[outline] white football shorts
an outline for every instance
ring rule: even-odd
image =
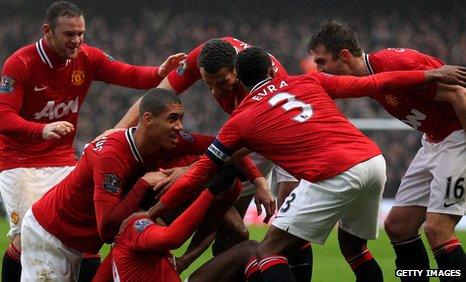
[[[427,212],[432,212],[463,216],[466,208],[465,202],[466,186],[466,132],[463,130],[456,130],[442,141],[438,143],[432,143],[426,140],[424,135],[421,141],[423,146],[418,151],[402,180],[395,198],[395,206],[418,206],[427,207]]]
[[[73,170],[74,166],[68,166],[64,167],[25,168],[18,168],[6,170],[0,172],[0,190],[8,216],[10,224],[10,230],[7,235],[11,238],[20,233],[21,222],[24,215],[34,202],[39,199],[48,191],[58,183]]]
[[[22,227],[21,246],[22,244],[21,259],[22,268],[21,277],[21,281],[77,281],[78,279],[82,253],[64,246],[60,240],[48,232],[38,223],[33,214],[30,208],[26,213],[23,219]]]
[[[279,183],[288,182],[299,182],[299,180],[298,180],[281,167],[275,164],[273,167],[271,172],[272,174],[271,187],[272,193],[276,198],[278,195],[278,185]]]
[[[334,177],[314,183],[305,180],[301,180],[298,187],[288,196],[279,211],[272,225],[295,236],[314,243],[323,244],[334,227],[338,223],[340,228],[351,234],[364,239],[375,239],[378,234],[377,221],[380,201],[386,179],[386,167],[385,160],[381,154],[354,166],[348,170]]]

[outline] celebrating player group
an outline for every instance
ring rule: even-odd
[[[181,281],[180,274],[213,243],[213,257],[190,275],[188,281],[311,281],[313,259],[312,244],[324,244],[336,225],[340,249],[357,281],[383,281],[383,272],[366,243],[377,238],[379,206],[386,180],[385,158],[377,144],[353,126],[337,107],[335,99],[371,97],[395,117],[423,134],[421,147],[402,179],[393,206],[384,224],[394,250],[396,269],[424,273],[430,269],[428,253],[420,236],[422,227],[440,271],[454,271],[455,276],[445,276],[442,281],[466,281],[466,256],[454,228],[465,212],[466,136],[466,67],[446,65],[439,59],[408,48],[390,48],[371,53],[363,53],[356,35],[349,27],[333,21],[323,23],[310,39],[307,50],[314,59],[318,72],[290,76],[277,58],[263,49],[229,36],[211,39],[196,46],[191,52],[171,54],[159,67],[130,65],[116,60],[100,49],[83,43],[86,21],[80,8],[68,1],[57,1],[47,8],[40,40],[15,51],[3,64],[0,88],[0,190],[10,224],[10,243],[3,257],[1,281]],[[76,159],[73,146],[80,108],[93,80],[147,91],[129,110],[118,124],[90,142]],[[215,137],[183,130],[184,107],[179,97],[200,79],[229,117]],[[267,223],[275,216],[261,242],[251,241],[242,219],[252,198]],[[191,243],[183,256],[175,257],[170,253],[192,237]],[[110,252],[101,263],[99,251],[105,242],[112,245]],[[401,277],[401,281],[429,281],[429,276]],[[272,172],[276,173],[270,189],[266,177]],[[120,103],[116,95],[111,102]]]

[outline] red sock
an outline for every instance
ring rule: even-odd
[[[263,272],[272,267],[279,264],[288,265],[288,262],[286,258],[282,256],[270,256],[263,259],[259,262],[259,267],[261,271],[262,272]]]
[[[456,238],[455,238],[440,245],[434,248],[433,247],[433,251],[434,257],[437,257],[439,255],[449,253],[461,245],[460,241]]]
[[[248,262],[245,267],[245,269],[244,274],[247,281],[251,281],[251,278],[256,275],[259,274],[260,276],[260,271],[258,262],[256,257],[252,257]]]
[[[6,251],[6,254],[12,259],[16,261],[20,262],[20,259],[21,251],[12,244],[11,243]]]
[[[282,256],[270,256],[263,259],[259,262],[259,267],[262,277],[264,281],[273,282],[287,282],[296,281],[289,267],[288,262],[286,258]]]
[[[348,263],[352,269],[353,271],[366,262],[373,259],[373,257],[369,249],[366,249],[356,256],[350,257],[345,258]]]

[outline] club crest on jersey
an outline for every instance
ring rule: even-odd
[[[188,142],[194,142],[194,137],[190,134],[184,131],[180,131],[179,134],[183,139],[184,140]]]
[[[179,76],[183,76],[184,73],[187,67],[187,65],[186,61],[182,61],[180,65],[177,69],[176,72]]]
[[[80,86],[84,81],[85,75],[83,71],[81,70],[74,70],[71,76],[71,81],[73,85]]]
[[[121,181],[119,177],[113,174],[105,174],[104,186],[103,184],[103,186],[105,190],[110,192],[113,193],[117,193],[120,191]]]
[[[386,95],[385,98],[388,104],[389,104],[394,107],[398,105],[398,103],[399,103],[397,98],[393,95]]]
[[[147,219],[140,219],[134,222],[134,227],[136,230],[136,231],[140,232],[144,231],[147,227],[153,224],[154,224],[151,220]]]
[[[11,215],[11,216],[10,220],[12,224],[16,225],[18,224],[20,219],[20,215],[16,212],[13,212]]]
[[[4,75],[5,76],[2,76],[0,84],[0,94],[6,94],[11,93],[14,89],[14,83],[16,81],[12,78],[8,76]]]

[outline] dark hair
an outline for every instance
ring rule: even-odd
[[[320,43],[324,46],[327,51],[331,52],[334,59],[337,59],[339,54],[342,49],[348,49],[353,55],[358,56],[362,56],[362,51],[355,32],[348,27],[335,21],[329,22],[324,22],[320,27],[319,31],[314,34],[310,40],[308,44],[308,51],[310,52],[316,48]]]
[[[266,51],[259,47],[251,47],[243,50],[244,51],[239,52],[236,58],[235,65],[236,70],[237,74],[237,78],[247,87],[251,87],[255,85],[259,82],[267,78],[271,67],[272,63],[271,59],[269,55]]]
[[[168,90],[159,88],[154,88],[145,93],[141,100],[139,110],[139,118],[146,112],[148,112],[155,116],[156,116],[165,109],[167,105],[172,104],[182,104],[178,96]]]
[[[70,2],[66,1],[58,1],[49,6],[47,10],[45,18],[45,21],[53,30],[56,26],[57,18],[60,17],[76,17],[83,16],[83,12],[74,4]]]
[[[229,43],[221,39],[216,38],[208,41],[203,46],[198,58],[198,67],[201,68],[202,67],[207,73],[212,74],[217,73],[221,69],[226,67],[229,68],[234,68],[234,61],[237,53],[234,47]]]

